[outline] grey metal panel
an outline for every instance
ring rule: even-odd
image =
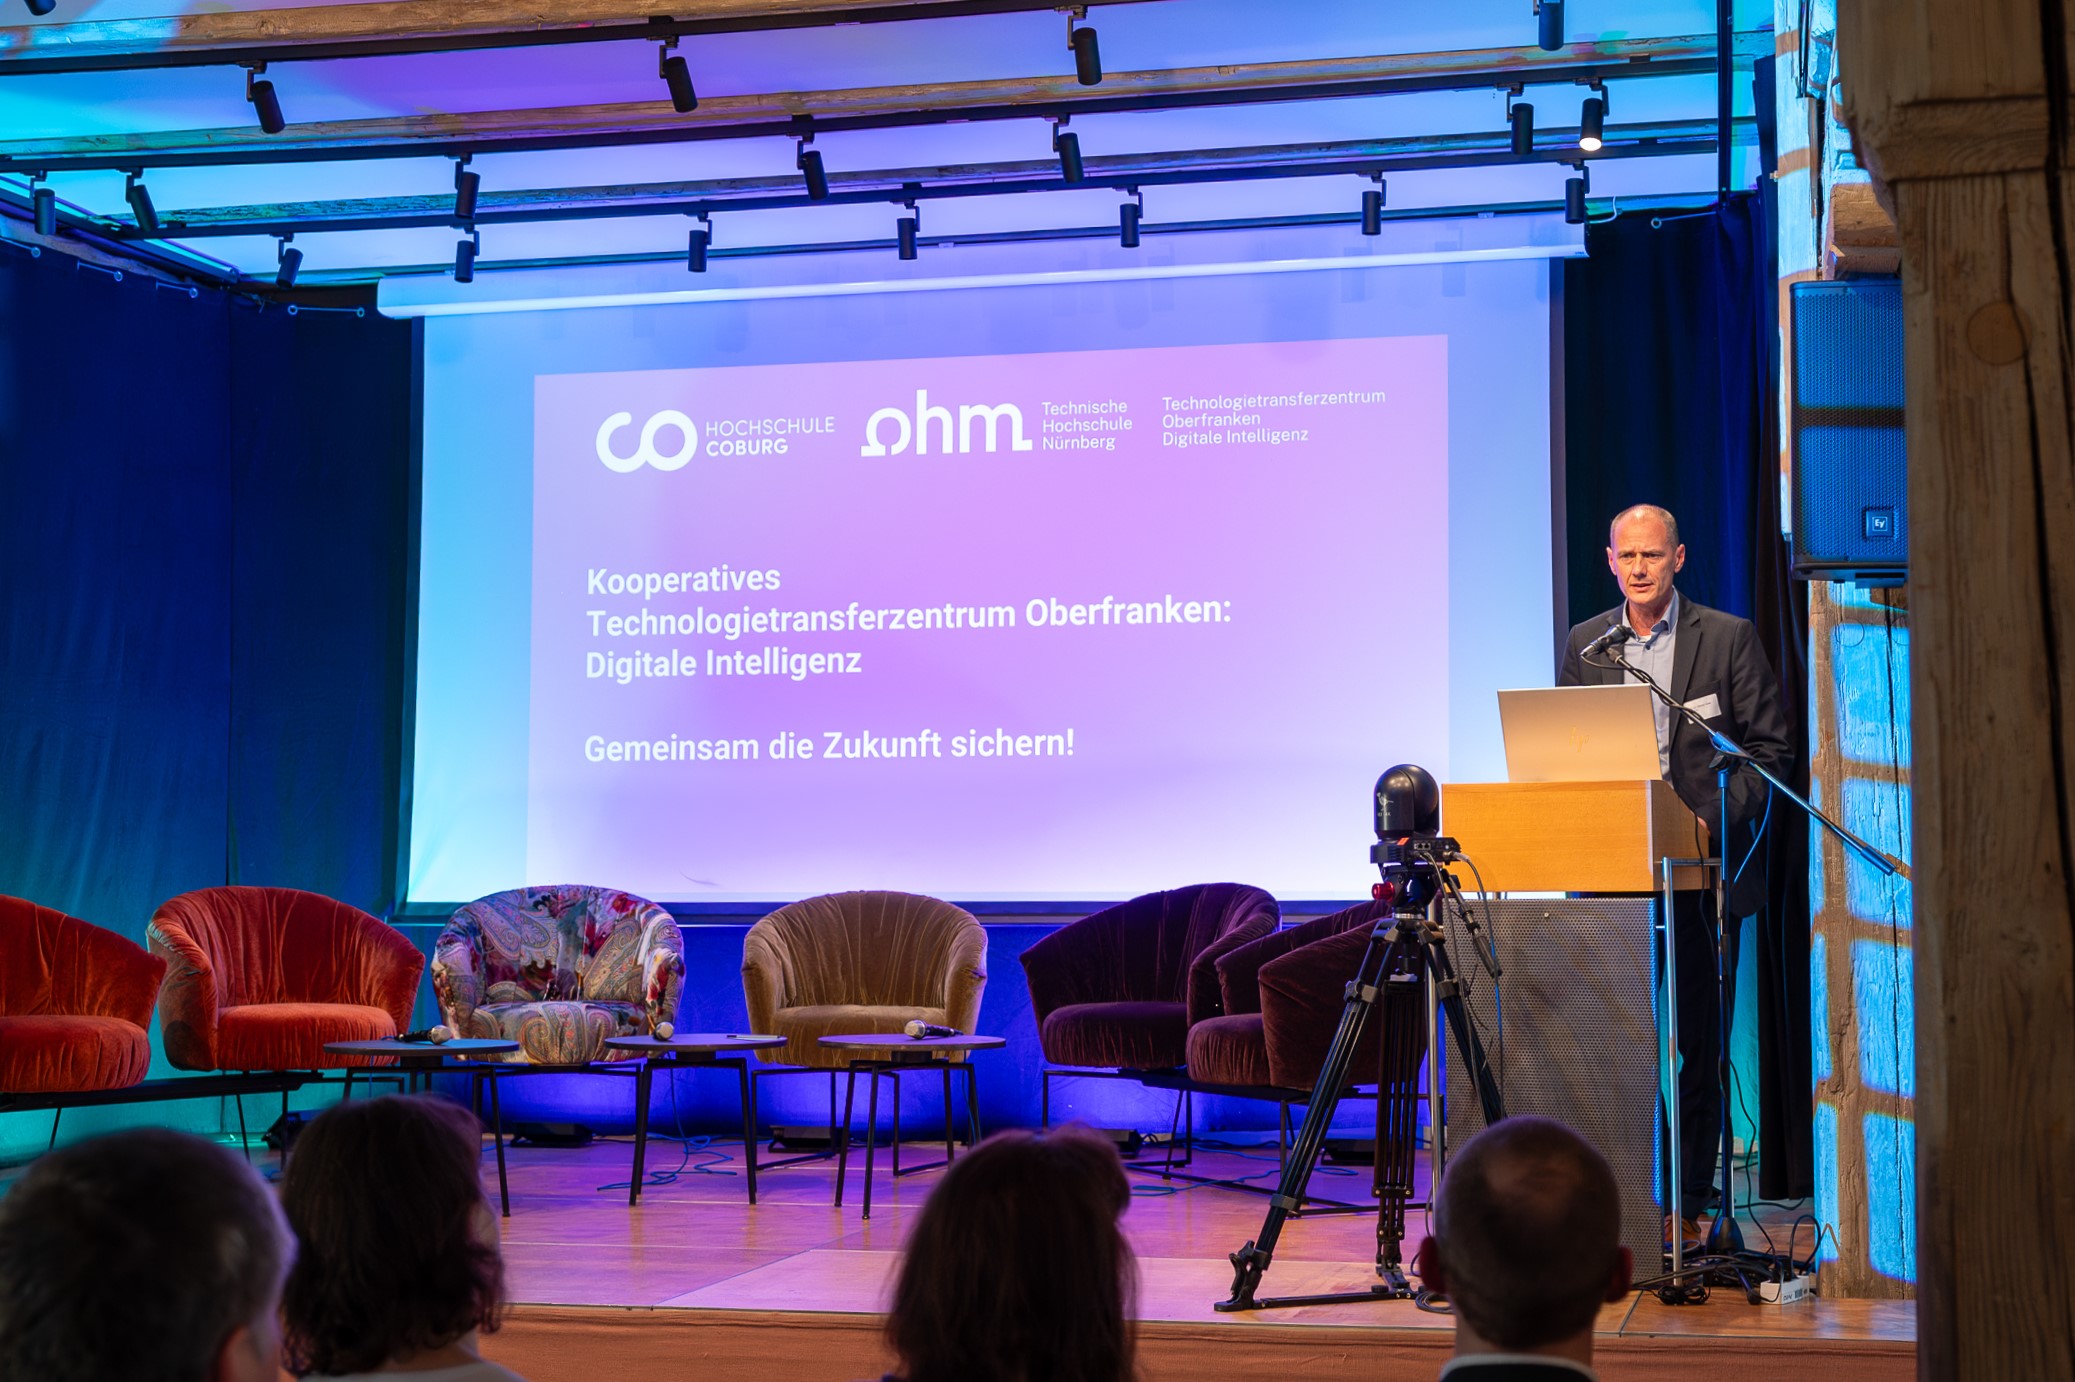
[[[1493,901],[1489,909],[1503,976],[1496,985],[1484,971],[1459,922],[1450,921],[1448,942],[1457,970],[1470,982],[1469,1009],[1479,1026],[1509,1114],[1540,1114],[1563,1122],[1596,1146],[1612,1165],[1622,1196],[1622,1241],[1632,1250],[1640,1273],[1662,1256],[1657,1136],[1659,1085],[1653,956],[1656,904],[1650,898],[1596,898]],[[1451,1040],[1447,1049],[1446,1146],[1458,1147],[1484,1125],[1477,1101]]]

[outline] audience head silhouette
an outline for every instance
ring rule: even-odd
[[[308,1124],[296,1144],[283,1178],[283,1205],[300,1246],[282,1296],[286,1365],[297,1374],[347,1375],[377,1371],[459,1345],[472,1359],[474,1334],[496,1330],[504,1308],[504,1276],[495,1223],[479,1182],[480,1128],[467,1110],[434,1096],[389,1096],[334,1105]]]
[[[281,1353],[276,1310],[291,1246],[273,1192],[242,1158],[219,1145],[166,1129],[140,1129],[103,1136],[49,1153],[31,1165],[0,1205],[0,1381],[24,1382],[276,1382]]]
[[[1017,1130],[992,1136],[953,1162],[925,1205],[907,1242],[886,1331],[903,1382],[1128,1382],[1135,1374],[1131,1299],[1135,1290],[1135,1262],[1118,1221],[1131,1196],[1122,1166],[1112,1145],[1083,1128],[1070,1127],[1043,1134]]]
[[[1629,1251],[1618,1242],[1619,1192],[1609,1165],[1597,1151],[1564,1125],[1544,1118],[1516,1117],[1496,1123],[1470,1140],[1447,1165],[1434,1216],[1433,1232],[1420,1249],[1424,1285],[1448,1295],[1457,1316],[1457,1353],[1543,1354],[1590,1362],[1593,1322],[1602,1303],[1621,1299],[1629,1289],[1632,1267]]]

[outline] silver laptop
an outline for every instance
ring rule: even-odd
[[[1642,685],[1619,685],[1503,690],[1497,692],[1510,782],[1618,781],[1661,777],[1651,692]]]

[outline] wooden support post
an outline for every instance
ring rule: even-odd
[[[2071,413],[2071,337],[2075,337],[2075,185],[2068,156],[2070,37],[2075,0],[1922,0],[1902,10],[1871,0],[1841,0],[1839,66],[1860,158],[1883,184],[1901,232],[1907,347],[1915,847],[1920,1377],[1962,1381],[2075,1375],[2075,917],[2075,810],[2071,810],[2071,735],[2075,735],[2075,413]]]

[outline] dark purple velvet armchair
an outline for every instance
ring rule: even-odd
[[[1202,1085],[1309,1091],[1317,1081],[1344,1008],[1346,983],[1353,978],[1375,922],[1389,916],[1389,904],[1371,901],[1278,932],[1225,952],[1215,963],[1223,996],[1223,1013],[1192,1024],[1187,1037],[1187,1071],[1191,1080]],[[1348,1086],[1376,1081],[1387,1013],[1380,1008],[1365,1026],[1361,1043],[1349,1067]],[[1387,984],[1384,1003],[1421,1001],[1418,984]]]
[[[1228,951],[1273,934],[1281,916],[1276,900],[1261,888],[1218,882],[1145,895],[1103,910],[1065,927],[1026,950],[1022,955],[1044,1056],[1051,1066],[1163,1071],[1185,1064],[1190,1026],[1217,1016],[1225,1005],[1215,965]]]

